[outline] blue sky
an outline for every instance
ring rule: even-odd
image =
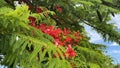
[[[105,42],[99,34],[90,27],[86,25],[85,24],[85,28],[88,33],[88,37],[89,35],[91,37],[90,42],[101,44],[103,44],[107,46],[108,48],[105,50],[107,51],[106,55],[109,55],[113,58],[114,62],[113,63],[115,64],[120,63],[120,45],[116,44],[118,43],[112,42],[105,41],[107,42]],[[116,23],[114,24],[118,27],[118,31],[120,31],[120,15],[114,15],[116,16],[111,18],[113,19],[109,22]]]

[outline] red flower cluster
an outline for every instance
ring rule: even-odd
[[[76,56],[76,52],[73,50],[72,45],[76,46],[80,40],[80,38],[83,36],[79,34],[81,33],[77,32],[73,32],[69,30],[71,29],[68,29],[64,28],[63,30],[59,28],[55,28],[54,26],[48,26],[47,24],[43,24],[35,25],[35,21],[36,19],[35,18],[30,16],[29,19],[31,23],[30,25],[37,28],[38,29],[39,29],[44,33],[48,34],[54,38],[54,42],[53,42],[57,47],[62,46],[66,48],[66,52],[64,53],[65,57],[75,57]]]
[[[36,18],[35,18],[31,16],[28,17],[30,18],[28,18],[31,23],[30,24],[31,26],[35,26]]]
[[[56,5],[55,8],[57,11],[61,13],[63,11],[62,7]]]

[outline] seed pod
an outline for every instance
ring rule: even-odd
[[[102,20],[102,16],[100,12],[98,11],[100,10],[96,10],[98,17],[101,23],[103,19]]]
[[[111,12],[112,16],[115,17],[115,16],[114,12]]]

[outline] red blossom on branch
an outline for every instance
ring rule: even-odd
[[[31,16],[28,17],[30,18],[28,18],[31,23],[30,25],[32,26],[36,26],[35,25],[36,18]]]
[[[61,13],[63,11],[62,7],[56,5],[55,8],[57,11]]]
[[[36,18],[31,16],[29,16],[28,20],[29,18],[29,21],[36,21]]]
[[[48,26],[47,24],[43,24],[35,25],[35,23],[36,19],[34,17],[30,16],[29,19],[31,23],[30,25],[34,27],[35,27],[40,30],[44,33],[48,34],[54,38],[54,42],[53,42],[57,47],[62,46],[66,48],[66,52],[64,54],[65,58],[68,54],[68,57],[72,58],[70,57],[75,57],[76,55],[76,53],[72,47],[73,44],[74,46],[78,45],[79,40],[80,42],[81,34],[78,32],[73,32],[69,29],[65,28],[62,30],[61,28],[57,28],[53,26]]]
[[[36,7],[36,12],[39,13],[43,12],[43,11],[40,7]]]
[[[71,37],[67,37],[64,41],[64,43],[71,43],[72,42],[72,38]]]
[[[66,54],[67,53],[69,57],[75,57],[76,56],[76,52],[72,49],[71,44],[69,44],[66,50]]]

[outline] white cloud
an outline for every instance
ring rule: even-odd
[[[112,54],[113,56],[117,55],[120,55],[120,50],[115,49],[113,50],[109,50],[109,53],[107,54]],[[114,54],[115,54],[116,55],[114,55]]]
[[[115,22],[116,25],[119,29],[120,27],[120,15],[115,15],[115,17],[112,17],[112,21]]]
[[[115,15],[115,17],[112,16],[112,20],[117,21],[115,22],[120,21],[120,15]]]
[[[113,53],[120,54],[120,50],[112,50],[111,53]]]
[[[95,30],[91,30],[93,29],[89,26],[87,25],[85,25],[85,28],[87,32],[89,37],[90,37],[90,42],[96,43],[94,42],[98,41],[101,41],[102,39],[102,38]]]
[[[120,45],[115,42],[113,42],[113,44],[112,42],[110,46],[118,46]]]

